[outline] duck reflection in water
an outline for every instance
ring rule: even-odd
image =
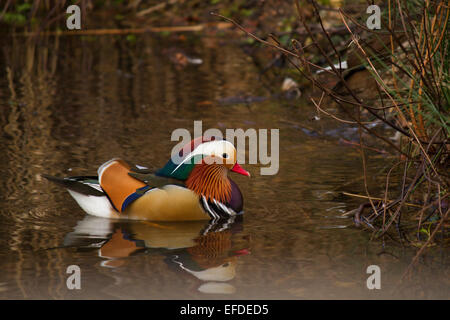
[[[226,294],[235,292],[235,288],[227,282],[235,278],[236,272],[236,265],[238,257],[249,253],[249,237],[242,234],[243,228],[242,217],[232,217],[226,220],[214,221],[171,222],[127,221],[117,221],[90,216],[86,216],[83,220],[79,221],[73,232],[66,235],[64,242],[64,246],[74,246],[81,249],[93,248],[98,251],[98,256],[104,259],[101,263],[101,267],[114,268],[119,268],[128,263],[127,257],[139,254],[159,254],[165,256],[164,260],[172,271],[186,273],[201,281],[197,289],[201,292]]]

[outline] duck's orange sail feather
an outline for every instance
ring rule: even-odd
[[[137,190],[147,186],[146,184],[128,175],[131,167],[124,161],[118,159],[109,161],[101,166],[99,170],[99,179],[100,185],[105,192],[116,209],[121,213],[126,207],[131,197],[135,194]]]

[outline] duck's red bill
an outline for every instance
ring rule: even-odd
[[[240,256],[250,254],[250,251],[247,249],[242,249],[240,250],[234,251],[235,256]]]
[[[250,173],[242,168],[238,163],[236,163],[231,170],[232,171],[246,176],[250,177]]]

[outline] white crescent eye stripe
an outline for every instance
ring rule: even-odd
[[[207,156],[216,155],[221,155],[227,152],[227,148],[234,148],[233,144],[225,140],[219,141],[212,141],[203,143],[198,146],[184,158],[182,162],[179,164],[177,166],[171,173],[172,174],[182,165],[194,157],[198,155],[209,155]]]

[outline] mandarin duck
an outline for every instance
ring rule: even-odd
[[[62,178],[46,175],[41,175],[49,180],[65,187],[71,195],[86,213],[99,217],[142,220],[163,221],[216,220],[237,215],[243,213],[243,197],[236,183],[227,176],[230,171],[250,177],[250,174],[236,162],[236,150],[232,143],[212,137],[208,139],[201,137],[191,141],[178,153],[179,161],[173,161],[173,157],[160,169],[154,171],[141,167],[133,167],[121,159],[112,159],[101,165],[98,170],[98,176],[81,176]]]

